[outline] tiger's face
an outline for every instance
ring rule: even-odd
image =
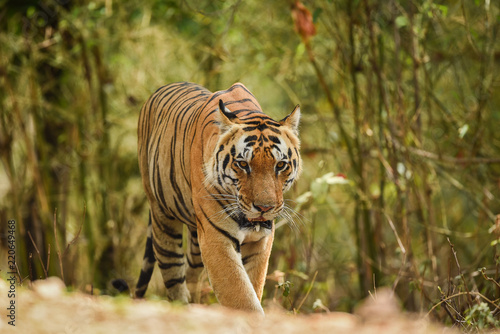
[[[289,189],[301,172],[301,161],[299,153],[298,125],[300,116],[298,105],[292,113],[280,122],[276,122],[264,114],[258,113],[240,119],[225,108],[221,101],[219,107],[218,123],[221,131],[216,150],[206,169],[207,181],[220,193],[214,197],[225,203],[224,208],[226,214],[250,225],[273,220],[284,210],[283,193]]]

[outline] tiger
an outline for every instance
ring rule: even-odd
[[[138,157],[143,186],[150,206],[146,245],[140,274],[135,291],[135,298],[142,298],[146,292],[156,261],[160,269],[168,300],[189,303],[203,268],[220,305],[230,308],[263,313],[261,302],[275,230],[274,220],[281,216],[285,217],[287,208],[283,196],[299,176],[302,169],[298,128],[300,119],[300,106],[296,106],[290,114],[278,122],[264,114],[254,95],[241,83],[235,83],[229,89],[213,93],[204,87],[194,83],[178,82],[161,87],[146,101],[141,110],[138,123]],[[183,251],[183,241],[187,240],[186,251]],[[184,225],[187,235],[183,239]]]

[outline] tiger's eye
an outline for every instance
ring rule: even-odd
[[[238,163],[240,167],[244,169],[248,167],[248,163],[245,161],[239,161]]]
[[[281,169],[285,166],[285,162],[281,161],[279,162],[278,162],[276,166],[277,166],[277,168]]]

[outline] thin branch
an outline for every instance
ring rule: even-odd
[[[61,273],[61,277],[63,281],[64,283],[65,281],[63,269],[62,260],[62,256],[57,236],[57,229],[56,225],[57,219],[56,215],[57,213],[57,207],[54,212],[53,227],[54,231],[54,235],[56,247],[56,252],[58,256],[58,259]]]
[[[490,277],[487,276],[485,272],[485,268],[481,268],[480,273],[482,274],[483,278],[494,283],[495,283],[496,287],[499,288],[500,288],[500,284],[494,279]]]
[[[47,266],[46,270],[48,274],[49,271],[50,263],[50,242],[47,247],[48,247],[47,252]]]
[[[19,278],[19,284],[22,285],[23,281],[28,277],[22,278],[21,276],[19,267],[17,262],[16,260],[15,265],[17,274]]]
[[[35,280],[33,278],[32,261],[33,254],[30,251],[28,258],[29,258],[28,265],[29,269],[29,273],[30,281],[31,281]]]
[[[499,306],[494,302],[482,294],[478,292],[460,292],[453,295],[446,297],[436,304],[427,312],[426,317],[430,315],[433,311],[443,303],[444,303],[452,299],[463,295],[467,295],[468,294],[473,296],[477,296],[483,299],[492,305],[498,310],[500,311],[500,306]]]
[[[458,269],[459,276],[460,276],[462,280],[467,293],[469,293],[469,289],[468,288],[466,280],[465,282],[465,277],[461,271],[461,268],[458,259],[457,254],[454,248],[454,246],[451,242],[449,238],[447,236],[447,240],[450,246],[455,259],[456,264]],[[467,295],[469,303],[470,304],[472,304],[472,299],[470,296],[470,294]]]
[[[316,73],[316,75],[321,86],[334,113],[334,116],[340,131],[342,137],[347,147],[348,152],[352,165],[357,171],[358,162],[355,158],[353,149],[351,141],[349,136],[343,124],[341,117],[341,113],[340,109],[334,100],[331,91],[321,70],[315,59],[315,56],[309,41],[304,41],[309,60],[313,66]]]
[[[464,0],[461,0],[460,4],[464,20],[465,28],[466,26],[466,31],[467,39],[472,49],[476,55],[480,56],[480,53],[472,38],[470,25],[468,19],[467,12],[465,8],[465,4]]]
[[[404,146],[395,138],[391,138],[392,142],[397,149],[403,151],[407,151],[412,154],[432,160],[435,160],[439,162],[447,163],[456,165],[465,164],[500,164],[500,158],[482,157],[459,158],[455,158],[450,156],[442,155],[438,154],[414,147]]]
[[[86,206],[84,203],[84,210],[82,224],[81,222],[80,227],[75,237],[68,243],[66,248],[63,254],[63,258],[66,254],[66,253],[71,245],[76,242],[77,238],[78,239],[82,229],[84,221],[85,221],[86,210]]]
[[[312,279],[311,284],[306,294],[300,303],[297,309],[296,308],[296,313],[298,313],[303,304],[309,295],[311,291],[318,273],[318,271],[316,271]]]
[[[47,269],[46,269],[42,259],[41,256],[41,255],[37,247],[35,242],[34,241],[30,232],[29,230],[28,232],[29,238],[30,238],[33,245],[36,251],[41,264],[43,270],[45,274],[45,278],[49,277],[48,276]],[[31,255],[30,258],[31,260]]]
[[[218,17],[230,11],[232,11],[232,16],[233,14],[236,9],[240,4],[243,0],[238,0],[228,8],[217,10],[210,12],[203,11],[192,7],[188,1],[186,0],[182,0],[182,4],[186,5],[187,9],[193,12],[206,16]]]
[[[406,250],[399,236],[392,220],[386,212],[384,212],[384,214],[397,240],[399,246],[404,256],[405,255],[406,257]]]
[[[444,303],[443,306],[446,312],[451,319],[454,324],[457,323],[457,319],[453,316],[451,312],[448,308],[448,306],[449,306],[456,311],[452,306],[447,303]]]

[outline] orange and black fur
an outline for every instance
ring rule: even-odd
[[[146,194],[150,204],[150,213],[145,255],[141,272],[135,293],[136,297],[144,296],[153,271],[154,263],[158,262],[169,299],[189,302],[201,270],[205,267],[211,284],[220,304],[232,308],[263,312],[260,304],[274,235],[274,218],[287,215],[282,193],[289,189],[302,170],[299,150],[298,127],[300,112],[298,105],[291,114],[278,122],[265,115],[255,97],[239,82],[226,90],[213,93],[194,83],[181,82],[162,87],[151,96],[141,110],[138,128],[138,150],[140,169]],[[183,225],[188,226],[187,253],[183,251]]]

